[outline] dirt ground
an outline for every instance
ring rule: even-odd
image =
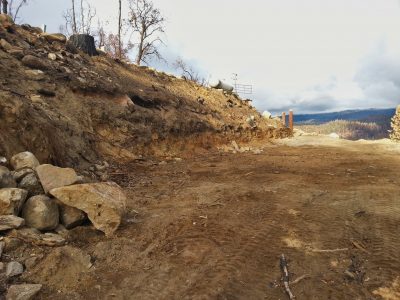
[[[129,214],[115,237],[107,238],[89,228],[81,227],[71,231],[72,241],[69,246],[80,248],[92,257],[93,267],[83,271],[78,262],[54,263],[49,257],[26,275],[25,279],[45,284],[40,299],[288,299],[282,284],[279,258],[282,253],[287,257],[292,282],[302,276],[307,277],[290,286],[297,299],[400,299],[400,202],[398,170],[400,166],[399,147],[376,143],[323,141],[317,137],[304,137],[264,145],[263,154],[243,153],[215,153],[184,160],[172,160],[161,164],[146,160],[116,168],[111,174],[112,178],[126,189],[129,200]]]

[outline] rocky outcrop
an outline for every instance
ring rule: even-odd
[[[63,168],[57,167],[49,164],[45,164],[37,167],[36,172],[38,176],[45,193],[48,193],[50,190],[61,187],[71,185],[77,182],[79,179],[75,171],[71,168]]]
[[[119,226],[123,215],[126,209],[126,197],[120,187],[114,183],[95,183],[91,184],[82,184],[69,186],[51,190],[49,193],[66,205],[77,208],[85,212],[90,220],[97,229],[103,231],[107,236],[113,234]]]
[[[35,228],[39,230],[52,230],[56,228],[59,223],[59,210],[56,202],[48,197],[44,195],[38,195],[28,199],[23,207],[22,216],[25,220],[27,226]]]
[[[0,189],[0,215],[13,215],[18,216],[25,201],[27,197],[28,193],[26,190],[15,188],[7,188],[3,189]]]

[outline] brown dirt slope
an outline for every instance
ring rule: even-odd
[[[257,111],[244,103],[241,99],[234,95],[225,95],[219,91],[199,86],[192,82],[187,81],[144,67],[140,67],[116,61],[105,55],[90,57],[60,42],[50,42],[42,36],[37,28],[13,25],[7,29],[0,25],[1,44],[0,49],[0,154],[9,156],[17,152],[27,150],[32,152],[43,162],[80,167],[110,155],[113,159],[130,160],[140,155],[150,156],[155,155],[165,156],[188,155],[234,139],[243,142],[256,138],[282,137],[290,134],[288,130],[273,122],[262,119]],[[251,115],[255,116],[256,128],[247,124],[246,119]],[[50,52],[56,55],[56,60],[52,60],[48,57]]]

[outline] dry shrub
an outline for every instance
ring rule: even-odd
[[[390,137],[391,139],[396,141],[400,141],[400,106],[398,106],[396,110],[396,114],[393,116],[391,124],[392,129],[391,132]]]

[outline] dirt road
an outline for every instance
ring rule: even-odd
[[[312,137],[282,142],[277,145],[266,144],[262,154],[245,153],[241,154],[217,153],[182,161],[170,161],[165,164],[155,164],[148,161],[122,166],[115,170],[111,178],[125,187],[130,199],[130,213],[115,237],[109,239],[88,229],[73,229],[74,239],[73,245],[78,246],[93,257],[94,267],[86,273],[68,266],[49,275],[36,274],[35,278],[46,286],[40,297],[46,299],[96,299],[288,299],[282,284],[278,257],[283,253],[288,257],[291,280],[308,275],[290,288],[297,299],[400,299],[400,176],[400,153],[397,149],[375,144],[342,142],[325,142]]]

